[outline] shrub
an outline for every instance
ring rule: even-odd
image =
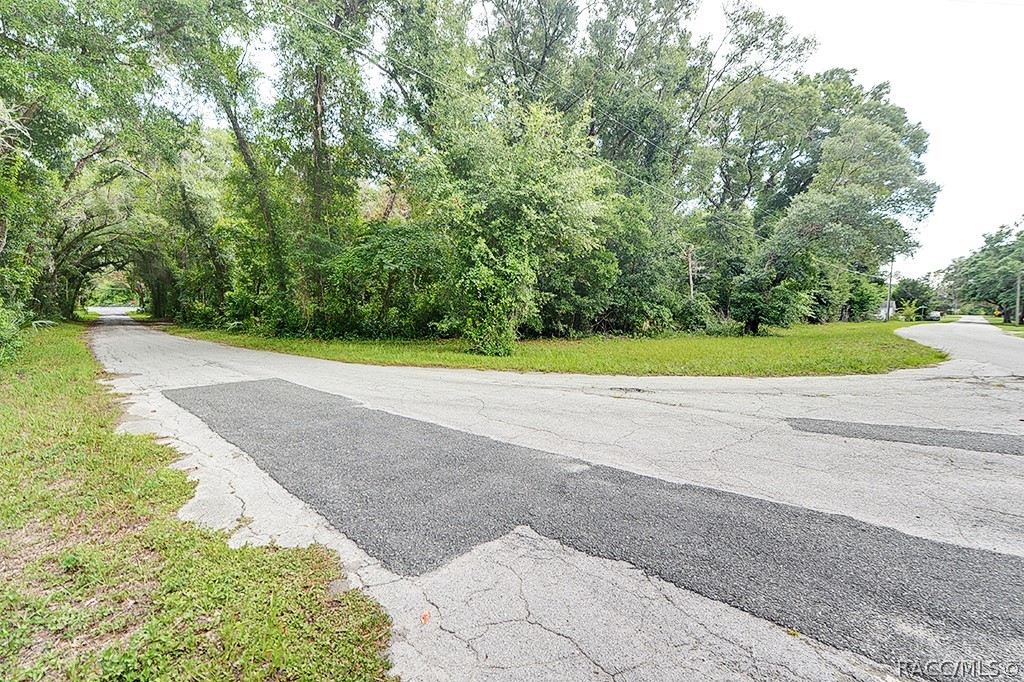
[[[706,329],[714,318],[710,299],[705,294],[697,292],[692,300],[688,298],[682,301],[676,316],[676,323],[683,329],[687,331],[696,331]]]
[[[773,270],[760,270],[738,276],[733,280],[734,292],[731,310],[734,318],[745,323],[746,333],[757,334],[762,325],[788,327],[807,316],[810,311],[810,296],[795,280],[778,278]]]
[[[24,321],[24,317],[21,311],[9,308],[0,307],[0,365],[8,362],[13,358],[22,342],[21,327]]]
[[[919,307],[917,299],[902,300],[898,313],[901,318],[907,321],[916,321],[920,319],[919,311]]]
[[[214,306],[206,302],[198,300],[184,302],[178,316],[180,322],[200,328],[208,329],[220,326],[223,321],[223,317],[219,310]]]

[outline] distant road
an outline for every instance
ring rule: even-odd
[[[1009,375],[1024,376],[1024,340],[1006,332],[988,322],[983,316],[964,316],[959,321],[937,325],[919,325],[902,329],[896,332],[905,337],[949,352],[957,358],[997,367],[1003,372]]]

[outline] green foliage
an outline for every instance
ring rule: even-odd
[[[457,282],[458,291],[465,297],[452,316],[445,321],[445,326],[454,325],[469,342],[472,349],[486,355],[511,355],[519,326],[534,312],[536,275],[526,252],[494,253],[481,237],[470,250],[468,262],[464,262],[462,275]]]
[[[480,353],[509,354],[520,337],[660,333],[671,330],[768,326],[864,318],[876,298],[878,267],[915,246],[905,223],[930,212],[937,188],[923,179],[927,134],[890,100],[887,84],[864,88],[849,69],[807,75],[797,70],[814,43],[793,33],[785,20],[739,2],[726,8],[727,38],[719,48],[693,37],[689,23],[696,2],[601,2],[585,11],[578,0],[365,2],[349,5],[313,0],[299,13],[276,4],[104,1],[7,3],[0,52],[0,299],[40,316],[68,318],[85,299],[137,298],[152,315],[204,327],[233,326],[271,335],[374,338],[460,336]],[[114,293],[96,273],[126,272],[128,289]],[[211,129],[201,112],[216,112],[223,129]]]
[[[608,313],[615,295],[615,285],[621,281],[620,260],[614,252],[604,248],[596,248],[583,255],[567,260],[558,267],[543,268],[538,275],[538,310],[532,329],[546,335],[574,337],[590,333],[606,322],[602,317]]]
[[[4,365],[12,360],[20,348],[24,340],[21,334],[21,327],[24,321],[22,313],[16,310],[0,306],[0,366]]]
[[[699,292],[691,299],[683,299],[680,303],[675,318],[676,322],[682,329],[691,331],[706,330],[714,327],[716,322],[711,299],[705,294]]]
[[[414,176],[414,201],[438,205],[425,218],[451,239],[455,270],[450,310],[441,327],[464,335],[478,352],[494,355],[510,355],[520,328],[529,322],[541,330],[546,322],[539,318],[541,302],[553,294],[538,289],[538,272],[553,273],[547,282],[589,275],[578,271],[582,265],[598,266],[606,275],[612,259],[586,257],[601,248],[601,224],[608,213],[607,179],[588,151],[581,131],[539,105],[512,106],[498,115],[496,120],[449,128],[444,151],[420,161],[426,172]]]
[[[52,679],[129,680],[178,679],[303,679],[386,680],[389,664],[382,654],[391,626],[381,608],[357,590],[332,597],[327,586],[342,575],[336,554],[319,545],[300,549],[257,547],[229,548],[226,535],[179,521],[174,514],[193,495],[194,483],[168,466],[179,454],[145,436],[114,433],[120,414],[115,397],[96,382],[100,369],[85,344],[81,326],[67,324],[35,332],[15,363],[0,369],[0,449],[4,454],[0,475],[0,563],[0,678],[7,680]]]
[[[927,280],[923,278],[917,279],[904,278],[898,282],[893,291],[893,299],[897,306],[901,307],[909,301],[913,301],[920,306],[929,307],[934,296],[934,292]]]
[[[98,277],[94,277],[90,283],[91,289],[88,300],[88,305],[109,306],[129,306],[136,298],[136,294],[125,279],[124,273],[116,272],[102,273]]]
[[[916,321],[921,319],[921,307],[917,299],[904,299],[899,305],[897,313],[900,318],[907,321]]]
[[[805,192],[795,197],[774,227],[774,233],[760,245],[745,274],[735,278],[732,313],[745,323],[748,332],[756,333],[762,324],[788,324],[809,312],[807,297],[816,281],[822,281],[822,265],[853,272],[842,263],[855,263],[874,269],[890,254],[907,250],[909,237],[895,218],[901,215],[926,215],[932,208],[937,187],[920,179],[923,170],[915,152],[883,125],[856,118],[843,121],[837,136],[824,142],[818,172]],[[829,302],[820,296],[824,319],[832,319]],[[843,291],[840,300],[849,298],[849,292]],[[842,304],[836,301],[831,304],[836,311]]]
[[[2,8],[4,40],[0,41],[0,120],[4,143],[0,145],[0,280],[17,280],[17,291],[0,293],[6,300],[26,304],[38,315],[71,317],[91,273],[123,261],[123,239],[127,240],[129,213],[126,192],[140,145],[149,143],[144,131],[150,125],[143,110],[141,95],[154,76],[150,47],[137,4],[128,2],[43,2],[32,3],[4,2]]]
[[[619,276],[609,290],[609,305],[595,327],[603,332],[623,332],[631,334],[654,334],[670,329],[683,299],[681,288],[682,278],[686,276],[681,266],[679,242],[670,225],[661,219],[639,200],[624,198],[616,202],[616,210],[611,219],[607,248],[615,255]]]
[[[955,264],[955,268],[949,275],[956,292],[958,300],[982,303],[1008,311],[1014,308],[1016,301],[1016,285],[1018,273],[1024,270],[1024,231],[1016,230],[1021,224],[1014,227],[1004,226],[994,233],[986,235],[984,246]]]
[[[857,277],[853,279],[848,306],[849,312],[849,320],[854,321],[861,321],[870,319],[878,313],[886,297],[887,293],[885,286],[879,282],[870,280],[864,277]]]
[[[810,313],[810,296],[796,281],[781,277],[775,270],[767,269],[736,276],[733,286],[732,311],[735,318],[745,323],[745,329],[748,333],[757,334],[763,325],[789,327]]]

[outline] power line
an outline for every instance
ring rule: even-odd
[[[358,49],[371,51],[403,68],[408,70],[444,88],[448,89],[472,100],[487,109],[493,103],[474,94],[458,86],[430,75],[374,46],[358,39],[320,18],[310,15],[292,4],[283,1],[282,5],[310,22],[337,34],[351,43]],[[675,202],[677,206],[684,204],[684,200],[655,185],[624,170],[597,156],[592,158],[596,163],[638,183]],[[823,265],[876,280],[886,281],[881,275],[858,271],[845,266],[823,260],[814,254],[806,252],[811,259]],[[724,219],[725,224],[740,230],[754,238],[766,242],[770,240],[750,227]],[[640,134],[625,124],[612,117],[607,117],[635,134],[643,138]],[[371,59],[374,66],[386,73],[386,69]]]

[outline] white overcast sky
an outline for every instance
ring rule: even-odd
[[[913,278],[946,266],[955,257],[965,255],[982,244],[982,235],[1004,224],[1013,224],[1024,215],[1024,15],[1024,0],[753,0],[765,11],[786,16],[796,33],[815,36],[819,47],[804,69],[813,73],[834,67],[857,68],[861,84],[872,85],[888,80],[892,85],[891,101],[905,108],[912,120],[921,122],[930,134],[930,148],[925,160],[929,178],[943,186],[933,215],[918,226],[919,250],[909,259],[897,260],[897,271]],[[705,0],[694,24],[695,33],[720,33],[721,0]]]

